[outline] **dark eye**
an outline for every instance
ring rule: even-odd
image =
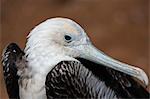
[[[71,38],[72,40],[71,36],[67,35],[64,36],[65,39],[68,43],[71,42]]]

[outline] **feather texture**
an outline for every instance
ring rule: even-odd
[[[93,75],[93,73],[83,66],[80,62],[72,61],[64,61],[62,62],[61,62],[52,69],[47,76],[46,81],[46,91],[47,97],[48,99],[53,98],[98,98],[98,99],[102,98],[104,99],[115,98],[117,97],[114,91],[108,87],[106,85],[104,81],[101,81]]]
[[[17,74],[18,70],[18,68],[16,64],[16,62],[21,60],[23,55],[24,55],[24,52],[20,49],[18,45],[14,43],[12,43],[8,45],[3,52],[2,59],[3,68],[4,78],[8,94],[9,98],[12,98],[19,99],[19,87],[18,83],[19,77]]]
[[[46,91],[47,97],[48,99],[55,98],[90,98],[105,99],[124,98],[149,98],[149,94],[140,84],[135,81],[129,76],[125,74],[109,68],[102,66],[99,65],[84,59],[78,58],[77,59],[81,62],[71,61],[65,61],[61,62],[54,67],[49,73],[47,76],[46,81]]]

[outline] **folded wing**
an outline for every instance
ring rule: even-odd
[[[23,55],[24,57],[24,52],[20,49],[18,45],[14,43],[9,44],[6,48],[5,48],[3,52],[2,59],[3,70],[4,78],[8,94],[9,98],[19,99],[19,84],[18,86],[19,75],[17,74],[19,66],[17,65],[17,61],[18,63],[21,62]]]
[[[46,89],[46,94],[48,99],[51,98],[96,98],[101,99],[106,98],[104,99],[124,98],[149,98],[149,94],[148,91],[137,82],[130,76],[107,67],[103,66],[99,66],[99,64],[96,64],[90,61],[83,59],[79,58],[77,59],[81,62],[71,61],[65,61],[61,62],[54,67],[48,74],[46,78],[46,83],[45,81]]]

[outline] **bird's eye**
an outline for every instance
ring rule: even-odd
[[[72,39],[71,36],[67,35],[64,36],[65,39],[68,43],[71,42]]]

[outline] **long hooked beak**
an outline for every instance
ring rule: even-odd
[[[86,44],[88,45],[81,45],[77,47],[77,51],[78,50],[80,51],[80,55],[79,57],[87,59],[99,64],[101,64],[105,66],[109,67],[118,71],[120,71],[136,78],[140,80],[146,85],[148,85],[148,78],[146,74],[142,69],[126,64],[116,60],[108,56],[101,51],[99,50],[91,44]]]

